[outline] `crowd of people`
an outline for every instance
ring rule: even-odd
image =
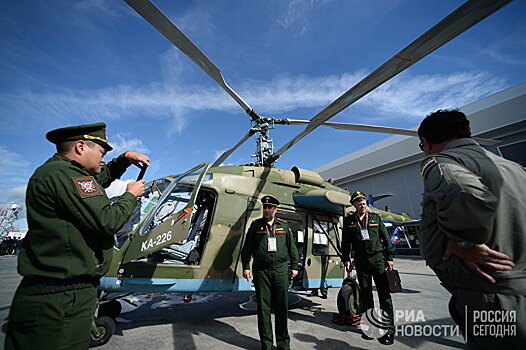
[[[22,240],[20,237],[11,237],[7,236],[2,238],[1,237],[0,246],[0,255],[4,256],[5,255],[15,255],[19,252]]]

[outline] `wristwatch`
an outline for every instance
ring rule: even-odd
[[[475,248],[477,244],[471,242],[463,241],[459,241],[458,240],[457,245],[465,249],[471,249]]]

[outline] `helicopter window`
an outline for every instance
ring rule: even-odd
[[[332,241],[333,244],[337,244],[337,237],[336,225],[332,221],[328,221],[317,219],[313,219],[313,234],[312,255],[336,255],[336,253],[330,242]]]
[[[144,235],[187,206],[193,191],[194,185],[203,169],[203,166],[196,169],[183,174],[178,177],[167,186],[165,188],[162,193],[161,197],[157,199],[156,203],[158,202],[155,211],[151,212],[148,208],[148,216],[145,223],[139,234]],[[203,184],[211,182],[213,174],[207,172],[203,180]]]
[[[120,249],[128,237],[128,233],[134,230],[137,226],[144,218],[155,206],[165,190],[172,181],[171,179],[161,178],[145,184],[145,192],[139,199],[139,205],[136,206],[133,211],[130,219],[117,233],[114,237],[115,239],[115,248]]]

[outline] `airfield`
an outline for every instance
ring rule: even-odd
[[[394,344],[390,346],[381,345],[375,340],[363,340],[361,330],[355,327],[339,325],[332,322],[332,315],[337,311],[336,302],[338,288],[329,289],[328,299],[310,296],[308,292],[290,292],[290,299],[297,301],[289,310],[289,332],[291,339],[291,349],[427,349],[465,348],[463,338],[450,332],[455,326],[447,311],[449,295],[421,258],[396,257],[394,266],[401,274],[403,292],[393,294],[396,324],[403,325],[405,335],[398,335]],[[174,294],[135,295],[128,298],[132,304],[124,301],[123,312],[117,319],[116,332],[109,342],[98,349],[189,349],[260,349],[257,327],[257,319],[254,302],[250,302],[251,292],[238,293],[223,293],[193,294],[194,301],[184,304],[182,295]],[[0,297],[0,316],[2,320],[2,331],[0,335],[0,350],[4,345],[6,319],[13,294],[21,277],[16,273],[16,256],[0,256],[0,278],[2,282]],[[434,329],[433,334],[419,334],[418,329],[423,330],[425,325],[427,330]]]

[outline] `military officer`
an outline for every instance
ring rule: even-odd
[[[256,292],[258,321],[258,328],[262,349],[267,350],[272,349],[273,339],[271,317],[271,307],[275,312],[275,330],[277,349],[289,349],[290,339],[287,326],[288,308],[288,278],[289,272],[288,261],[290,261],[290,275],[293,279],[297,275],[299,258],[293,235],[286,221],[275,217],[279,201],[275,198],[267,194],[262,198],[263,210],[263,217],[254,221],[251,225],[247,233],[241,256],[242,261],[244,278],[249,279],[253,277]],[[250,268],[250,261],[253,257],[252,270]]]
[[[394,344],[394,323],[393,306],[385,269],[394,267],[394,250],[387,230],[378,213],[370,210],[367,205],[366,195],[358,190],[351,195],[351,204],[357,209],[345,217],[342,238],[342,259],[347,270],[350,271],[355,265],[361,293],[361,309],[365,311],[375,307],[372,292],[372,278],[376,284],[381,309],[387,316],[385,322],[387,327],[386,333],[377,340],[382,344],[389,345]],[[369,340],[374,339],[363,333],[362,338]],[[353,262],[351,262],[351,253],[352,251]]]
[[[457,110],[439,110],[425,117],[419,127],[420,147],[429,157],[422,162],[421,173],[424,183],[422,220],[419,233],[421,252],[426,261],[452,295],[449,305],[450,314],[466,335],[468,348],[501,348],[516,349],[523,348],[526,341],[526,214],[526,172],[523,167],[487,151],[471,138],[470,126],[465,114]]]
[[[112,149],[106,137],[106,125],[102,123],[61,128],[48,132],[45,137],[56,146],[57,152],[34,172],[28,183],[26,197],[28,232],[23,242],[18,260],[18,271],[23,277],[11,305],[5,343],[5,349],[87,349],[90,341],[90,330],[96,305],[96,291],[100,278],[108,269],[112,256],[113,236],[129,219],[138,197],[144,193],[144,181],[133,181],[128,184],[125,193],[111,202],[106,195],[104,189],[121,176],[130,165],[149,165],[149,157],[135,152],[125,152],[105,165],[104,154]]]

